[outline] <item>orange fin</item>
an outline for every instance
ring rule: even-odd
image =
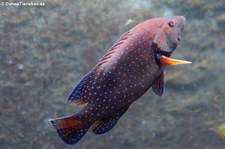
[[[50,124],[55,127],[59,136],[65,143],[70,144],[76,144],[85,134],[91,125],[87,123],[86,122],[86,121],[81,119],[74,115],[71,116],[54,119],[49,119]]]

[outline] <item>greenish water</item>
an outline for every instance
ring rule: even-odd
[[[57,0],[49,1],[36,0],[35,2],[44,2],[45,6],[12,6],[0,5],[0,12],[0,121],[0,148],[5,149],[23,148],[40,149],[51,149],[72,148],[61,141],[54,129],[49,124],[47,119],[72,114],[78,112],[82,107],[66,104],[66,99],[73,87],[96,63],[120,36],[138,23],[151,18],[178,15],[183,15],[187,18],[182,40],[171,57],[193,61],[192,65],[170,66],[166,67],[166,91],[162,97],[158,97],[150,90],[136,102],[132,105],[113,130],[103,135],[96,135],[89,131],[73,148],[85,149],[89,148],[96,149],[182,149],[219,149],[225,147],[225,140],[211,129],[225,122],[225,57],[225,0],[188,0],[173,0],[169,1],[161,0],[116,0],[112,1],[102,0],[86,1],[88,0],[62,1]],[[136,22],[125,25],[130,18]]]

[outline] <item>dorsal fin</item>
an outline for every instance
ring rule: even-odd
[[[83,77],[73,90],[69,96],[67,100],[67,102],[72,102],[79,105],[82,104],[86,103],[89,101],[90,97],[88,93],[88,89],[89,89],[96,78],[96,74],[98,74],[99,70],[98,68],[108,60],[119,46],[124,43],[124,41],[132,34],[128,31],[123,35],[121,37],[107,52],[95,67],[94,69]]]
[[[131,34],[131,32],[129,31],[127,32],[121,36],[119,40],[109,49],[99,62],[96,67],[99,67],[106,62],[107,62],[107,59],[109,59],[115,51],[117,49],[118,49],[119,46],[124,43],[124,42]]]

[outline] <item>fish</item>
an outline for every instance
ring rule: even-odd
[[[111,47],[90,72],[89,72],[80,80],[72,91],[67,100],[67,103],[78,105],[87,104],[80,112],[64,117],[49,119],[49,123],[56,129],[59,136],[64,142],[71,145],[76,143],[83,137],[90,127],[91,127],[94,134],[103,134],[111,130],[117,123],[120,118],[127,110],[132,103],[138,99],[150,88],[159,96],[162,96],[164,91],[165,79],[164,70],[166,65],[187,64],[192,62],[169,58],[180,42],[186,20],[184,16],[170,16],[172,17],[155,18],[147,20],[137,25],[122,35],[112,47]]]

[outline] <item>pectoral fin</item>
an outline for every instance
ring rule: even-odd
[[[159,78],[156,78],[152,86],[152,90],[159,96],[162,96],[164,90],[165,82],[165,76],[163,71],[158,77]]]

